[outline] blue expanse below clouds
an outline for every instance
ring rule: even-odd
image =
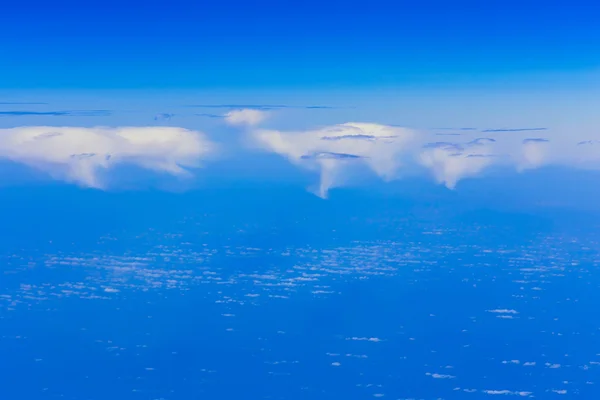
[[[401,194],[365,193],[359,189],[341,190],[327,201],[290,186],[265,185],[255,192],[229,186],[177,194],[154,192],[103,193],[53,185],[45,187],[3,189],[4,198],[1,254],[3,269],[0,293],[2,399],[113,399],[266,398],[489,398],[495,396],[550,398],[597,396],[598,328],[597,228],[600,220],[592,214],[553,210],[525,211],[450,200],[444,205],[407,198]]]

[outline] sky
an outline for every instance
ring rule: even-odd
[[[600,36],[592,2],[551,3],[535,1],[476,2],[472,1],[325,2],[196,2],[174,1],[169,4],[59,1],[55,2],[9,2],[0,17],[0,36],[4,38],[0,60],[0,162],[5,173],[0,173],[0,185],[49,180],[106,191],[121,185],[135,190],[130,181],[162,181],[161,187],[200,185],[209,177],[213,181],[274,179],[306,186],[309,191],[324,199],[334,190],[355,185],[368,190],[376,182],[393,183],[416,178],[458,192],[466,180],[485,179],[508,191],[522,175],[541,169],[544,179],[559,179],[557,170],[568,170],[572,180],[589,179],[600,167],[599,116],[600,96]],[[548,203],[555,193],[544,187]],[[140,179],[123,179],[131,173]]]

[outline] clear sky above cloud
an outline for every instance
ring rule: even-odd
[[[346,185],[365,173],[386,181],[414,176],[458,190],[463,179],[482,177],[501,171],[506,177],[550,166],[576,171],[600,169],[600,52],[600,34],[591,3],[555,5],[536,1],[518,2],[312,2],[170,2],[168,7],[145,3],[80,2],[10,2],[1,16],[0,35],[9,38],[0,57],[0,162],[18,163],[60,179],[86,186],[109,188],[111,176],[119,173],[119,166],[131,165],[151,172],[177,176],[249,176],[260,180],[279,171],[293,181],[293,174],[310,174],[316,193],[325,198],[330,188]]]

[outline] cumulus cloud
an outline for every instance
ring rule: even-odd
[[[418,156],[420,164],[431,170],[437,182],[445,185],[450,189],[454,188],[459,180],[467,177],[476,176],[489,166],[493,164],[496,156],[493,151],[494,139],[486,138],[477,138],[464,144],[458,143],[436,142],[423,146],[423,150]]]
[[[593,139],[578,141],[565,140],[563,136],[562,140],[550,140],[543,138],[528,138],[523,140],[519,150],[515,151],[517,157],[515,161],[519,171],[551,165],[596,170],[600,170],[600,141]]]
[[[350,177],[353,166],[360,165],[366,166],[386,181],[424,170],[438,182],[453,190],[462,179],[482,176],[488,169],[499,167],[519,172],[551,165],[600,170],[600,140],[576,134],[570,135],[547,132],[549,128],[521,128],[491,129],[480,131],[473,128],[459,128],[461,132],[440,133],[436,130],[417,130],[382,124],[350,122],[316,129],[300,131],[289,131],[254,129],[250,133],[253,142],[263,149],[282,155],[294,164],[319,171],[320,183],[316,193],[325,198],[329,190],[345,183]],[[533,131],[544,131],[544,136],[528,137]],[[446,141],[436,141],[440,135],[447,137]],[[479,136],[482,132],[488,132],[485,137]]]
[[[313,130],[303,131],[254,130],[251,134],[253,139],[260,147],[287,157],[293,163],[304,167],[319,170],[321,177],[317,194],[323,198],[327,197],[328,190],[343,182],[344,176],[349,167],[357,163],[365,165],[384,179],[394,179],[401,166],[403,155],[415,140],[415,132],[409,129],[370,123],[346,123]]]
[[[0,158],[24,164],[47,172],[54,177],[89,187],[102,188],[106,185],[100,177],[102,171],[106,171],[117,165],[128,164],[154,171],[180,176],[189,174],[188,168],[198,167],[201,159],[213,151],[214,147],[203,133],[174,127],[98,127],[92,128],[70,127],[30,126],[7,129],[0,129]]]
[[[265,120],[269,116],[269,112],[258,109],[239,109],[230,111],[224,115],[225,120],[228,124],[233,125],[241,125],[252,126],[257,125]]]
[[[520,158],[517,163],[517,169],[521,171],[528,169],[537,168],[543,165],[547,159],[550,151],[549,140],[541,138],[528,138],[523,140],[521,149]]]
[[[362,165],[369,168],[384,180],[391,180],[399,177],[404,173],[414,173],[416,169],[425,167],[437,182],[452,189],[462,179],[479,175],[490,166],[510,161],[511,155],[502,154],[497,151],[501,148],[494,137],[477,137],[474,131],[471,135],[463,136],[464,142],[428,142],[436,133],[394,126],[371,123],[356,123],[352,122],[305,131],[284,131],[255,129],[251,134],[254,142],[264,149],[283,155],[293,163],[305,167],[320,171],[320,183],[316,193],[325,199],[330,189],[342,185],[348,178],[349,172],[354,165]],[[526,158],[527,163],[534,162]]]

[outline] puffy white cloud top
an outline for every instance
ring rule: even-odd
[[[240,109],[238,110],[232,110],[224,115],[226,122],[231,125],[241,126],[245,125],[250,126],[258,125],[266,119],[267,119],[270,114],[266,111],[255,109]]]
[[[370,123],[347,123],[304,131],[284,131],[255,129],[249,133],[253,141],[264,149],[281,155],[298,165],[319,170],[321,175],[318,195],[326,198],[328,189],[342,184],[347,179],[351,165],[364,164],[382,178],[388,180],[400,177],[404,172],[412,174],[423,168],[439,183],[453,189],[461,179],[478,176],[491,167],[499,166],[519,171],[553,165],[600,170],[600,141],[588,138],[584,140],[565,135],[558,136],[541,129],[535,129],[540,137],[529,137],[534,129],[490,130],[486,131],[468,130],[457,130],[451,133],[437,131],[420,131],[393,126]]]
[[[315,130],[294,132],[284,132],[272,130],[255,130],[251,134],[256,143],[268,150],[284,155],[293,163],[319,169],[321,174],[321,179],[318,195],[326,198],[328,189],[338,184],[346,167],[356,163],[363,163],[384,179],[393,179],[401,166],[406,153],[415,140],[415,132],[409,129],[370,123],[345,123]]]
[[[176,175],[184,175],[188,173],[187,168],[199,166],[200,160],[214,150],[214,145],[200,132],[171,127],[98,127],[92,128],[68,127],[32,126],[7,129],[0,129],[0,158],[4,158],[49,172],[54,177],[91,187],[102,188],[105,184],[99,176],[99,172],[120,164],[128,164],[155,171]]]
[[[258,125],[268,116],[264,110],[242,109],[229,112],[225,118],[226,123],[240,126],[240,135],[262,150],[279,154],[295,165],[320,172],[320,181],[315,194],[325,198],[331,188],[345,184],[355,176],[356,167],[366,168],[385,181],[425,172],[440,184],[452,189],[463,179],[480,176],[491,168],[500,167],[518,172],[550,165],[600,170],[600,141],[591,132],[569,135],[542,129],[526,129],[476,130],[472,129],[442,130],[419,130],[375,123],[351,122],[305,130],[262,129]],[[215,146],[202,132],[174,127],[71,127],[26,126],[0,130],[0,159],[6,159],[45,171],[55,178],[101,189],[110,183],[110,172],[114,166],[126,164],[175,176],[185,176],[216,150]]]

